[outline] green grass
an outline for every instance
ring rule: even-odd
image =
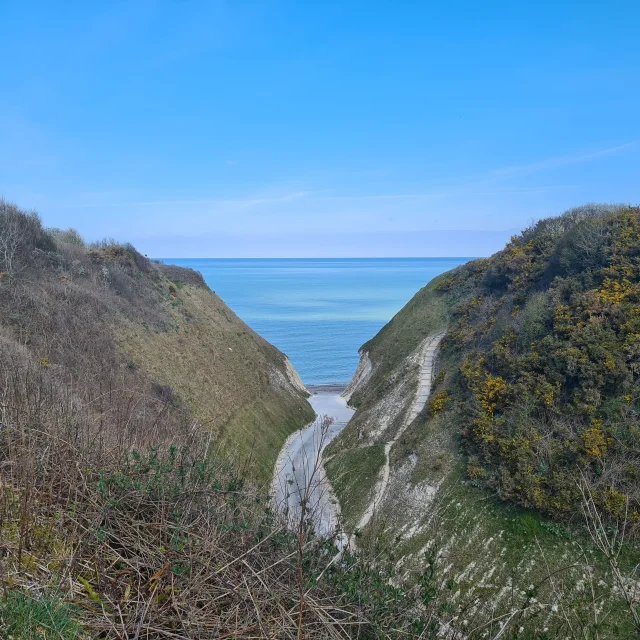
[[[579,523],[559,523],[537,512],[504,502],[466,480],[462,462],[457,462],[449,472],[434,503],[419,522],[423,525],[416,535],[404,537],[392,523],[402,524],[393,511],[395,500],[386,501],[377,521],[372,521],[358,544],[365,550],[379,550],[382,543],[394,558],[406,558],[402,568],[409,580],[419,582],[426,562],[433,563],[436,584],[445,585],[456,608],[473,610],[473,602],[477,597],[483,603],[474,615],[482,617],[486,613],[497,615],[527,607],[528,599],[535,597],[544,606],[530,607],[529,612],[515,627],[524,627],[524,635],[507,637],[546,638],[565,637],[558,631],[564,623],[563,610],[577,629],[582,624],[593,624],[592,592],[605,613],[598,624],[599,638],[635,638],[631,618],[624,602],[614,591],[609,566]],[[628,545],[622,556],[625,574],[629,576],[640,558],[637,545]],[[550,629],[549,635],[535,635],[546,627]],[[563,593],[560,600],[554,592],[553,584]]]
[[[406,306],[371,340],[363,345],[362,349],[368,352],[376,368],[367,386],[366,393],[357,392],[352,399],[353,405],[364,406],[369,405],[377,399],[384,388],[384,382],[388,377],[418,346],[426,337],[444,329],[447,323],[448,313],[447,296],[434,290],[443,278],[438,276],[416,294]]]
[[[370,501],[373,490],[385,460],[384,451],[384,444],[378,444],[367,447],[352,449],[334,455],[324,466],[335,493],[340,503],[346,525],[350,528],[354,527]]]
[[[285,441],[289,435],[314,420],[314,413],[309,404],[301,398],[287,398],[287,403],[283,399],[283,394],[270,392],[243,406],[224,427],[224,443],[241,458],[241,463],[246,460],[251,462],[252,481],[258,483],[268,483],[271,479],[277,457]]]
[[[174,389],[189,410],[213,435],[217,443],[244,462],[250,459],[256,482],[269,481],[279,451],[287,437],[313,420],[313,410],[301,393],[292,393],[271,382],[270,373],[286,378],[283,354],[252,331],[208,289],[185,283],[180,290],[180,310],[171,310],[171,316],[177,330],[152,333],[131,322],[119,336],[119,345],[132,361],[155,380]]]
[[[19,591],[10,591],[0,607],[0,628],[3,638],[11,638],[15,640],[76,640],[83,637],[82,630],[75,618],[75,610],[55,595],[41,595],[37,597],[32,597]]]

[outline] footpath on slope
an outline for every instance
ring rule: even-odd
[[[419,361],[418,387],[406,419],[394,438],[385,444],[384,452],[385,456],[385,461],[382,471],[382,476],[376,486],[374,496],[358,523],[357,528],[362,529],[367,525],[373,516],[378,505],[382,502],[389,483],[390,471],[390,454],[391,448],[417,416],[423,409],[430,395],[436,351],[439,344],[445,334],[441,332],[425,339]]]
[[[340,506],[334,495],[324,469],[322,458],[322,452],[332,439],[342,431],[355,411],[347,406],[345,399],[339,396],[342,387],[331,391],[317,391],[308,399],[316,414],[315,420],[305,428],[291,434],[283,446],[276,462],[272,484],[272,495],[277,509],[285,515],[289,524],[295,527],[302,516],[301,505],[307,491],[307,508],[313,520],[316,532],[321,535],[333,535],[340,517]],[[327,417],[333,419],[327,429],[323,420]],[[344,541],[338,539],[338,546],[342,548]]]

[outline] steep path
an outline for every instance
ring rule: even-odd
[[[294,526],[299,521],[301,514],[301,503],[306,494],[308,502],[307,507],[311,514],[317,534],[330,535],[334,532],[340,513],[339,505],[333,494],[323,466],[321,457],[323,449],[346,425],[354,411],[346,406],[346,401],[337,392],[321,392],[312,395],[308,400],[316,413],[316,419],[305,428],[291,435],[285,443],[278,457],[273,478],[272,491],[277,508],[285,513],[290,523]],[[327,428],[323,419],[328,417],[334,421]]]
[[[418,383],[418,387],[406,420],[396,434],[393,440],[385,443],[385,462],[382,471],[382,476],[376,487],[374,497],[358,523],[357,528],[361,529],[367,525],[384,497],[389,483],[390,471],[390,452],[392,447],[425,406],[430,394],[436,350],[445,333],[444,332],[428,337],[424,342],[419,360],[420,364]]]

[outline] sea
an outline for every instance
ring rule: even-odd
[[[472,258],[410,258],[346,259],[342,258],[320,259],[162,259],[167,263],[191,268],[201,272],[208,285],[253,329],[287,355],[306,385],[343,385],[350,380],[358,364],[360,347],[377,333],[411,298],[414,294],[434,277],[471,259]]]

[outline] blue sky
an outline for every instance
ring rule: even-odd
[[[105,2],[1,1],[0,195],[26,208],[38,209],[48,226],[75,227],[89,240],[107,236],[132,242],[151,256],[177,257],[486,255],[498,249],[511,234],[537,219],[589,201],[640,203],[640,3],[634,1],[478,2],[318,2],[225,2],[188,0]]]

